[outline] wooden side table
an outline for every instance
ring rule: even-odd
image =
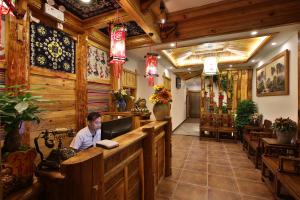
[[[287,155],[291,155],[297,157],[298,155],[299,145],[297,144],[279,144],[276,138],[262,138],[262,152],[264,152],[265,157],[266,156],[270,156]]]

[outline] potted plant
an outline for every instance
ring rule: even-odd
[[[277,118],[274,123],[273,122],[272,128],[276,134],[278,142],[278,143],[285,144],[290,144],[292,139],[294,138],[297,132],[297,123],[294,121],[288,118]]]
[[[36,156],[35,149],[21,144],[21,136],[24,132],[24,122],[29,121],[40,122],[40,119],[38,115],[42,111],[37,104],[38,102],[43,101],[40,96],[33,96],[30,90],[26,90],[22,84],[10,87],[4,87],[3,91],[0,94],[0,115],[1,125],[6,133],[4,143],[2,150],[3,156],[3,165],[1,165],[6,167],[1,171],[10,171],[10,173],[5,175],[10,178],[3,180],[11,180],[14,182],[5,182],[7,186],[4,191],[5,194],[22,188],[30,184],[31,184],[34,171],[34,160]]]
[[[243,100],[238,103],[237,108],[235,122],[235,126],[236,130],[240,133],[241,139],[243,138],[242,132],[243,134],[243,128],[250,123],[251,117],[257,110],[256,104],[251,100]]]
[[[154,104],[153,111],[154,114],[157,121],[160,121],[166,119],[164,118],[170,115],[170,104],[172,101],[172,96],[171,94],[164,86],[160,85],[156,85],[152,88],[154,88],[154,93],[149,97],[150,102]]]

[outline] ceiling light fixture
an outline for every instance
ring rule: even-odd
[[[173,67],[169,67],[169,69],[173,69]]]
[[[230,64],[229,67],[232,67],[234,65]]]
[[[258,34],[258,32],[256,31],[252,31],[251,34],[253,36]]]
[[[175,43],[171,43],[170,45],[171,47],[175,47]]]
[[[271,45],[274,46],[278,43],[275,42],[272,42]]]
[[[254,63],[256,60],[254,59],[250,62]]]
[[[192,68],[188,68],[189,72],[191,69]]]
[[[90,3],[92,1],[90,0],[81,0],[81,2],[86,3]]]
[[[159,59],[162,57],[159,55],[156,57]]]
[[[203,73],[206,75],[216,75],[218,72],[218,64],[217,57],[207,57],[205,58],[204,59],[204,68]]]

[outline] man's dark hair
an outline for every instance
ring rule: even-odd
[[[88,114],[87,119],[87,120],[91,122],[100,117],[101,117],[101,114],[97,112],[92,112]]]

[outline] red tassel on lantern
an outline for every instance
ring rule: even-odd
[[[122,73],[122,66],[125,62],[126,58],[125,51],[125,40],[126,36],[125,31],[126,33],[125,27],[122,25],[116,24],[118,25],[111,25],[110,36],[111,40],[110,55],[111,60],[110,63],[113,64],[113,73],[115,77],[119,78],[121,73]]]
[[[145,77],[148,78],[148,85],[150,86],[154,86],[154,77],[158,77],[157,66],[158,66],[157,57],[158,56],[157,54],[149,53],[146,56],[146,73]]]

